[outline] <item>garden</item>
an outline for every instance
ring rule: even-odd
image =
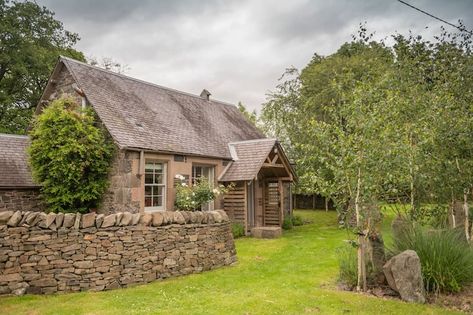
[[[275,314],[400,314],[457,314],[458,312],[433,305],[405,303],[396,298],[378,298],[371,294],[358,293],[340,290],[337,279],[339,275],[337,249],[343,247],[351,235],[338,227],[336,212],[307,211],[295,211],[307,224],[285,231],[281,239],[266,240],[244,237],[236,240],[238,259],[237,265],[199,274],[164,280],[130,288],[101,292],[86,292],[45,296],[27,295],[20,297],[0,297],[0,308],[4,314],[115,314],[125,312],[129,314]],[[391,210],[386,215],[382,226],[387,244],[391,241],[390,224],[395,215]]]

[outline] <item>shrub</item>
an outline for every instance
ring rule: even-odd
[[[289,230],[293,228],[293,224],[292,217],[291,215],[286,215],[288,216],[285,216],[283,221],[282,228],[285,230]]]
[[[292,222],[293,226],[302,226],[304,223],[304,221],[302,217],[298,215],[293,215],[292,218]]]
[[[226,187],[222,185],[212,189],[209,181],[205,178],[199,178],[193,186],[189,186],[184,181],[184,177],[178,174],[174,177],[182,181],[176,187],[176,195],[175,204],[176,208],[186,211],[193,211],[200,210],[203,205],[214,200],[218,195],[223,194],[229,191],[233,186]]]
[[[35,180],[42,185],[41,191],[50,211],[57,212],[86,212],[92,208],[96,208],[108,185],[108,172],[113,154],[113,145],[102,129],[96,126],[94,114],[91,109],[83,109],[71,99],[61,99],[53,101],[34,121],[31,133],[31,145],[29,149],[30,162]]]
[[[430,226],[436,228],[444,228],[448,227],[448,206],[442,205],[423,205],[418,207],[413,211],[410,212],[411,219],[417,222],[422,225],[426,226]]]
[[[464,232],[459,230],[428,230],[418,225],[409,225],[403,233],[399,233],[394,240],[393,248],[390,250],[390,254],[394,255],[409,249],[416,251],[420,259],[425,288],[431,292],[458,292],[467,284],[473,282],[473,250],[465,239]]]
[[[238,238],[244,236],[245,236],[245,231],[244,226],[240,223],[233,223],[232,226],[232,233],[234,238]]]

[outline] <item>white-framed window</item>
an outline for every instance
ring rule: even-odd
[[[145,211],[161,211],[165,210],[166,200],[166,190],[167,168],[167,164],[162,162],[146,161],[145,166]]]
[[[198,179],[203,177],[207,179],[209,183],[211,190],[214,186],[215,176],[215,168],[214,166],[204,165],[193,165],[192,168],[192,184],[194,185]],[[204,211],[209,211],[214,209],[214,203],[213,201],[203,205],[202,206],[201,210]]]

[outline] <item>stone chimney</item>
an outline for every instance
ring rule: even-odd
[[[208,90],[204,89],[203,89],[200,95],[200,97],[201,97],[206,100],[209,101],[211,93]]]

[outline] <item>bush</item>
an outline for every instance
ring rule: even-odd
[[[436,228],[444,228],[448,227],[448,206],[442,205],[423,205],[416,208],[415,211],[411,211],[410,214],[412,220],[417,222],[422,225],[426,226],[430,226]]]
[[[193,211],[200,210],[203,205],[214,200],[218,195],[223,194],[229,191],[233,186],[226,187],[222,185],[212,189],[210,184],[208,180],[203,177],[198,179],[193,186],[188,186],[184,181],[185,179],[182,175],[178,174],[174,177],[182,182],[177,184],[176,189],[176,194],[175,205],[177,209],[187,211]]]
[[[289,230],[293,228],[293,225],[292,216],[288,215],[286,216],[285,216],[283,221],[282,228],[285,230]]]
[[[108,174],[113,154],[113,145],[103,130],[95,125],[94,112],[90,109],[83,109],[71,99],[60,99],[54,101],[42,111],[44,112],[35,119],[31,133],[31,145],[29,149],[30,162],[35,180],[42,185],[41,192],[51,212],[87,212],[91,209],[98,207],[100,200],[108,185]]]
[[[410,249],[416,251],[421,261],[422,271],[425,287],[427,291],[438,293],[439,292],[458,292],[467,284],[473,282],[473,249],[466,240],[463,231],[457,230],[428,230],[418,225],[409,225],[404,232],[396,236],[393,247],[390,251],[390,255],[395,255],[405,250]]]
[[[233,223],[232,226],[232,233],[234,238],[238,238],[244,236],[245,236],[245,231],[244,226],[240,223]]]
[[[302,226],[304,223],[304,221],[302,217],[298,215],[293,215],[292,218],[292,222],[293,226]]]

